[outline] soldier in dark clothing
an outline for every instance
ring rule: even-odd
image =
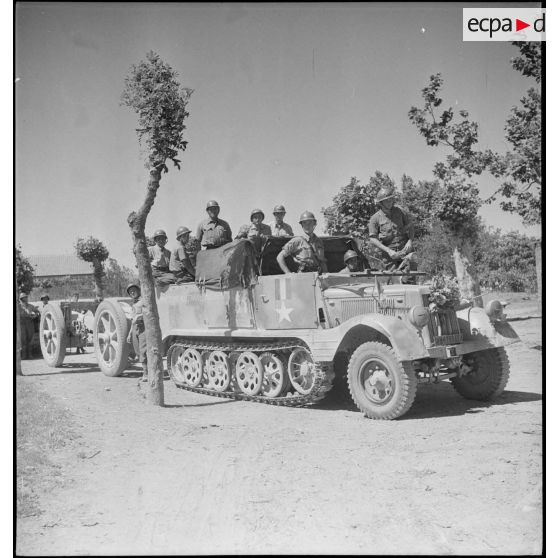
[[[191,262],[188,252],[186,251],[186,247],[189,241],[191,231],[186,227],[182,226],[177,229],[176,237],[180,245],[172,252],[169,267],[170,271],[174,274],[177,283],[183,283],[195,281],[195,269]]]
[[[380,208],[370,219],[369,224],[370,240],[380,251],[380,260],[386,265],[386,269],[391,271],[406,268],[412,271],[417,269],[416,261],[407,257],[413,252],[414,227],[408,214],[399,207],[394,205],[394,192],[392,187],[385,187],[380,189],[376,198],[376,203]],[[401,283],[415,282],[415,278],[407,278],[403,277]]]
[[[32,350],[32,342],[34,334],[34,320],[39,317],[40,313],[36,308],[28,302],[28,295],[25,293],[21,293],[19,297],[19,304],[21,339],[21,359],[29,359],[33,357]]]

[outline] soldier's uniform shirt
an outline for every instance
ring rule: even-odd
[[[353,273],[348,269],[350,268],[346,267],[344,268],[338,273],[348,275],[351,273]]]
[[[408,228],[411,223],[408,214],[398,207],[394,205],[388,215],[382,208],[378,211],[370,218],[369,227],[370,237],[376,238],[385,246],[393,250],[398,251],[402,249],[409,239],[408,232]]]
[[[194,281],[195,277],[195,270],[192,264],[188,253],[183,245],[181,245],[172,251],[169,267],[169,270],[174,273],[175,277],[187,281]]]
[[[323,273],[327,272],[327,264],[325,256],[323,241],[313,233],[310,236],[303,232],[302,235],[294,237],[285,244],[282,250],[287,256],[291,256],[301,271],[320,271]]]
[[[169,267],[170,260],[171,254],[168,249],[159,247],[158,245],[148,246],[148,252],[150,256],[151,262],[151,266],[155,269],[162,271],[168,271]]]
[[[19,303],[20,305],[20,319],[31,319],[39,316],[40,314],[39,310],[33,305],[29,303],[23,303],[20,299]]]
[[[20,308],[20,330],[21,336],[20,340],[21,344],[21,357],[25,359],[32,357],[32,342],[34,334],[34,324],[33,319],[40,314],[36,307],[27,302],[26,304],[20,300],[19,302]]]
[[[216,220],[207,219],[203,221],[198,225],[196,235],[197,240],[200,242],[202,249],[216,248],[232,241],[232,232],[228,223],[218,217]]]
[[[236,238],[246,238],[250,240],[261,237],[266,236],[271,236],[272,232],[270,226],[263,223],[259,225],[252,223],[251,224],[242,226],[239,231]]]
[[[271,236],[281,237],[290,236],[290,237],[294,236],[293,230],[291,226],[284,222],[280,225],[276,222],[268,224],[271,230]]]

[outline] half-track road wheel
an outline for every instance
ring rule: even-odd
[[[288,361],[288,375],[291,382],[296,391],[302,395],[306,395],[310,393],[316,380],[316,366],[310,352],[306,348],[298,347],[291,354]]]
[[[203,368],[202,355],[196,350],[188,347],[182,354],[182,363],[184,378],[184,382],[191,387],[196,387],[201,384],[203,373]]]
[[[55,367],[61,366],[65,357],[68,338],[66,334],[66,327],[64,317],[61,308],[57,305],[50,303],[44,307],[40,320],[40,327],[39,331],[41,351],[44,359],[48,366]]]
[[[130,347],[126,340],[130,324],[122,308],[119,303],[109,300],[104,300],[98,307],[95,314],[93,333],[94,348],[97,360],[100,368],[103,373],[108,376],[119,376],[127,366]]]
[[[348,386],[353,400],[356,405],[368,418],[388,420],[398,418],[407,412],[415,399],[417,387],[417,380],[416,375],[410,363],[400,362],[397,358],[396,354],[390,346],[379,342],[366,342],[359,346],[352,354],[348,367]]]
[[[506,352],[504,348],[495,348],[468,354],[463,356],[464,365],[471,370],[461,377],[455,377],[450,380],[456,391],[462,396],[467,399],[484,401],[493,399],[500,395],[504,390],[508,382],[510,369],[509,361]]]
[[[185,383],[184,368],[182,360],[183,355],[186,349],[182,346],[178,345],[173,345],[167,355],[167,366],[168,374],[175,384]]]
[[[236,382],[241,391],[248,395],[257,395],[262,387],[263,377],[263,367],[258,356],[252,352],[249,351],[241,353],[236,361],[235,370]]]
[[[264,371],[262,387],[262,395],[270,398],[274,398],[283,394],[287,387],[289,382],[285,364],[281,357],[270,352],[265,352],[259,357]]]
[[[207,360],[206,367],[209,387],[212,388],[218,392],[223,392],[227,390],[230,384],[231,378],[230,367],[226,353],[222,351],[217,350],[211,352]]]

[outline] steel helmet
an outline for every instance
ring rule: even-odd
[[[176,234],[176,238],[177,240],[182,236],[187,233],[191,233],[191,230],[187,227],[183,226],[181,226],[177,229]]]
[[[141,289],[139,285],[134,283],[130,283],[126,288],[127,295],[128,293],[129,295],[129,290],[133,287],[137,288],[141,293]]]
[[[213,200],[209,200],[211,201],[208,201],[206,206],[206,210],[210,208],[215,207],[219,208],[220,207],[217,201]]]
[[[376,203],[378,203],[386,199],[392,198],[396,196],[395,195],[394,188],[391,186],[381,187],[377,194],[375,199]]]
[[[20,300],[24,298],[28,297],[28,294],[24,292],[22,292],[21,294],[20,292],[19,298]]]
[[[264,213],[261,209],[257,208],[252,210],[250,215],[250,219],[255,215],[259,213],[260,214],[262,215],[262,219],[265,218],[265,214]]]
[[[354,258],[358,258],[358,254],[354,251],[353,250],[349,250],[344,254],[344,258],[343,259],[345,263],[350,259]]]
[[[302,223],[304,221],[312,220],[316,221],[316,219],[313,213],[309,211],[304,211],[301,215],[299,221],[299,223]]]
[[[157,229],[154,233],[153,235],[153,239],[155,239],[158,237],[162,236],[166,238],[167,238],[166,232],[165,231],[161,229]]]
[[[46,294],[43,294],[40,298],[41,301],[45,299],[45,298],[50,300],[50,299],[49,295],[45,293]]]
[[[282,205],[276,205],[273,210],[273,214],[278,213],[286,213],[285,207]]]

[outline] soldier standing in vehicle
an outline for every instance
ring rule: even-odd
[[[232,240],[232,232],[228,223],[218,217],[220,210],[218,202],[214,200],[210,200],[205,207],[208,214],[208,218],[199,224],[196,233],[196,238],[200,243],[202,249],[213,249],[233,241]]]
[[[177,230],[176,234],[176,238],[180,245],[172,251],[169,267],[170,271],[173,273],[177,283],[183,283],[195,281],[195,270],[192,264],[188,253],[186,249],[190,238],[191,230],[184,226],[180,226]]]
[[[147,345],[143,313],[144,309],[144,303],[141,297],[141,288],[136,284],[129,284],[126,291],[132,299],[133,316],[131,326],[127,338],[127,343],[132,343],[132,338],[134,335],[137,339],[137,344],[139,351],[138,357],[142,368],[142,375],[141,382],[145,382],[148,380],[147,359]]]
[[[33,357],[32,344],[34,333],[34,321],[40,314],[36,307],[28,302],[28,295],[25,293],[21,293],[19,297],[19,305],[21,337],[21,359],[29,359]]]
[[[348,274],[360,271],[360,266],[359,257],[357,253],[352,250],[348,250],[344,255],[344,262],[347,266],[338,273]]]
[[[369,222],[370,242],[380,250],[380,258],[388,270],[392,271],[397,269],[404,264],[404,258],[413,252],[414,226],[408,214],[394,203],[395,194],[393,187],[389,186],[380,189],[376,197],[376,203],[380,208],[371,218]],[[417,268],[416,260],[407,260],[409,270],[414,272]],[[403,277],[402,283],[414,282],[414,278],[407,278]]]
[[[271,227],[263,223],[265,216],[261,209],[253,209],[250,215],[251,225],[242,225],[235,239],[246,238],[252,242],[258,252],[260,251],[262,246],[264,237],[268,237],[271,236]]]
[[[285,258],[291,256],[298,268],[296,272],[311,272],[316,271],[322,273],[327,273],[327,263],[325,257],[323,241],[313,233],[317,223],[314,213],[306,211],[301,214],[299,221],[304,233],[300,236],[295,236],[284,245],[282,250],[277,257],[277,262],[284,273],[291,273],[286,263]]]
[[[165,246],[168,240],[165,230],[159,229],[153,233],[154,246],[149,246],[148,251],[151,261],[152,270],[153,276],[156,282],[162,285],[174,283],[175,282],[174,275],[170,273],[169,266],[171,254],[169,250],[165,248]]]
[[[275,218],[275,221],[269,225],[271,229],[272,236],[279,236],[277,237],[286,236],[294,236],[293,230],[291,226],[283,221],[286,211],[284,205],[276,205],[273,210],[273,214]]]

